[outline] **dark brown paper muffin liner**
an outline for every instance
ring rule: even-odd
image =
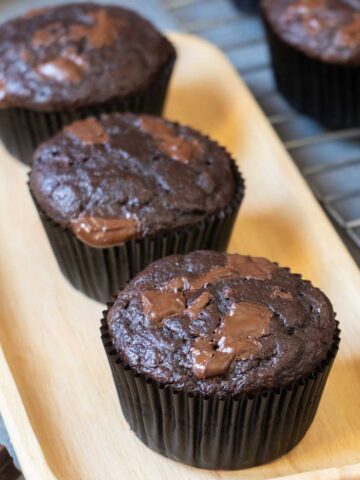
[[[32,195],[49,240],[60,268],[63,273],[73,286],[92,298],[104,303],[138,273],[152,262],[159,259],[172,254],[185,254],[195,250],[213,250],[221,252],[226,250],[237,214],[244,195],[244,181],[233,160],[232,167],[235,180],[235,195],[231,202],[218,212],[209,215],[200,221],[160,233],[153,236],[145,236],[139,239],[132,239],[121,245],[103,248],[97,248],[89,246],[77,238],[70,229],[63,228],[52,220],[40,207]]]
[[[233,3],[239,8],[247,12],[254,13],[259,11],[260,0],[233,0]]]
[[[280,39],[265,19],[265,24],[270,48],[275,79],[278,88],[293,107],[303,113],[312,117],[328,127],[333,128],[347,128],[360,126],[360,66],[342,65],[327,63],[311,57]]]
[[[199,394],[189,394],[184,391],[177,391],[171,386],[166,386],[137,373],[129,366],[124,363],[113,347],[109,333],[107,322],[107,310],[101,323],[101,336],[110,366],[124,416],[130,427],[141,441],[151,449],[174,460],[200,468],[233,470],[251,467],[269,462],[288,452],[303,438],[314,418],[340,342],[338,322],[331,347],[325,360],[309,375],[288,386],[274,390],[266,390],[261,393],[224,398],[210,397]]]
[[[49,112],[38,111],[21,108],[14,108],[0,109],[0,138],[4,145],[10,153],[24,163],[30,165],[34,151],[40,144],[53,136],[65,126],[75,121],[91,116],[97,117],[104,113],[121,112],[145,113],[157,115],[161,115],[164,104],[168,85],[176,57],[172,57],[164,66],[152,81],[149,87],[144,91],[124,97],[114,98],[104,103],[86,107],[80,107],[72,110]]]

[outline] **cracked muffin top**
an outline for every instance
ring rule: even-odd
[[[225,254],[208,251],[199,251],[184,255],[174,255],[153,263],[121,290],[107,315],[107,322],[112,345],[124,362],[137,372],[161,383],[191,392],[222,397],[229,395],[252,394],[260,391],[287,386],[315,371],[327,355],[332,345],[336,327],[334,311],[327,297],[309,282],[264,258]]]
[[[280,38],[311,56],[330,63],[360,65],[360,0],[263,0],[262,5],[265,18],[270,25]]]
[[[50,218],[63,227],[70,228],[83,242],[100,247],[122,243],[130,238],[156,234],[160,232],[200,221],[210,214],[215,213],[238,201],[243,192],[243,184],[233,161],[225,150],[207,137],[192,129],[153,116],[115,113],[103,116],[97,120],[91,117],[66,127],[52,139],[41,145],[35,153],[30,178],[30,188],[39,206]]]
[[[76,3],[31,11],[0,26],[0,108],[23,107],[35,110],[50,111],[81,107],[103,103],[111,99],[141,92],[154,82],[162,68],[175,60],[175,50],[168,40],[149,22],[134,12],[114,5],[105,6],[92,3]]]

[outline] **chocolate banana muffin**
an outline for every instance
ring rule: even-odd
[[[326,357],[331,346],[336,327],[334,313],[329,301],[322,292],[289,271],[263,258],[256,258],[204,251],[191,253],[185,256],[171,256],[154,263],[132,281],[118,296],[107,318],[113,346],[123,359],[137,372],[191,393],[200,392],[205,395],[215,395],[223,397],[229,395],[252,394],[265,389],[284,387],[314,371]]]
[[[320,397],[307,397],[303,390],[312,389],[317,372],[326,370],[337,344],[337,326],[333,309],[327,297],[309,282],[266,259],[205,251],[197,251],[184,256],[174,255],[151,264],[120,292],[104,319],[103,337],[108,351],[124,412],[131,426],[144,442],[164,454],[174,458],[181,456],[182,440],[176,437],[189,429],[189,435],[197,427],[188,423],[205,414],[198,424],[205,430],[197,432],[204,443],[201,455],[185,448],[183,461],[210,468],[237,468],[263,462],[279,455],[298,442],[310,424],[299,424],[306,414],[312,419]],[[151,428],[145,419],[145,434],[134,420],[137,414],[156,423],[156,415],[167,416],[177,403],[174,393],[183,397],[175,414],[174,440],[169,445],[160,432],[153,437]],[[123,392],[121,379],[124,375],[129,378],[129,369],[147,385],[151,382],[155,389],[169,389],[169,405],[144,395],[141,384],[130,386],[132,392]],[[264,439],[258,437],[259,420],[251,417],[243,424],[229,425],[227,419],[232,418],[231,409],[238,408],[240,400],[245,402],[255,398],[261,419],[260,426]],[[231,432],[241,437],[245,431],[254,450],[248,457],[244,451],[234,449],[237,440],[231,439]],[[212,445],[207,433],[215,423],[224,442],[218,454]],[[208,412],[204,412],[205,405],[198,405],[192,420],[188,418],[184,402],[195,397],[206,403]],[[278,416],[284,415],[293,430],[293,438],[281,438],[281,422]],[[128,405],[126,395],[133,396],[137,387],[141,404]],[[287,398],[282,411],[276,394]],[[210,409],[209,398],[213,405],[222,405],[222,412]],[[267,436],[266,431],[276,439],[271,449],[271,438]],[[268,449],[261,450],[260,445],[263,440]],[[303,396],[299,401],[299,388]],[[229,458],[227,449],[233,452]]]
[[[347,127],[360,125],[360,4],[358,0],[262,0],[262,10],[268,34],[276,82],[280,90],[297,109],[314,117],[330,127]]]
[[[71,124],[56,136],[39,147],[35,154],[30,179],[30,187],[45,223],[57,257],[66,257],[69,243],[58,245],[59,235],[69,237],[74,241],[77,249],[90,251],[90,257],[85,263],[93,264],[93,256],[105,254],[99,250],[120,247],[126,250],[119,256],[113,256],[113,263],[107,259],[103,264],[98,259],[94,268],[94,282],[98,283],[99,268],[108,268],[110,263],[125,276],[123,281],[105,282],[105,295],[100,299],[105,300],[132,276],[154,259],[171,253],[192,251],[199,245],[211,245],[216,249],[222,250],[226,248],[233,222],[243,195],[243,183],[233,161],[226,151],[208,138],[190,128],[147,115],[121,114],[103,114],[98,120],[92,117]],[[167,241],[161,248],[147,245],[136,254],[130,251],[129,246],[146,240],[150,242]],[[84,257],[77,259],[75,251],[73,264],[82,263],[78,268],[84,269]],[[167,235],[176,236],[170,241]],[[73,278],[73,284],[80,286]],[[127,252],[126,259],[121,258]],[[68,272],[67,277],[74,277]]]
[[[175,59],[175,50],[168,40],[157,31],[152,24],[134,12],[117,6],[104,6],[91,3],[80,3],[63,5],[34,11],[0,25],[0,133],[6,142],[8,135],[17,146],[12,149],[29,163],[29,158],[25,156],[33,147],[52,135],[64,125],[78,118],[107,111],[126,110],[159,114],[161,112],[168,81]],[[17,122],[21,122],[21,127],[17,127]]]

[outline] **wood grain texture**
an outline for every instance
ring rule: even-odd
[[[224,144],[236,157],[247,180],[246,198],[232,237],[229,251],[267,256],[303,274],[326,292],[334,303],[342,329],[342,344],[314,424],[300,445],[286,456],[268,465],[245,471],[231,472],[200,471],[165,459],[145,448],[129,430],[122,416],[99,335],[99,323],[102,307],[73,289],[61,275],[26,188],[26,169],[1,149],[0,156],[0,285],[1,299],[0,322],[0,406],[27,480],[69,479],[76,480],[159,479],[163,480],[262,479],[285,477],[294,479],[360,479],[360,273],[263,115],[229,63],[217,49],[194,37],[177,34],[172,36],[180,55],[166,111],[167,118],[184,122],[200,129]]]

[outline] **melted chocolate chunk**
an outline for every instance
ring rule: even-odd
[[[289,271],[263,259],[245,257],[236,259],[228,254],[205,251],[191,253],[184,256],[176,255],[159,260],[148,267],[122,290],[110,311],[107,319],[113,347],[119,354],[137,373],[148,376],[154,380],[189,392],[222,397],[230,395],[252,394],[267,389],[284,387],[314,371],[326,356],[331,345],[336,327],[334,313],[329,301],[322,292]],[[234,264],[241,265],[240,273],[233,272],[229,277],[225,276],[221,282],[211,282],[198,291],[191,288],[193,280],[205,276],[210,272]],[[244,276],[244,265],[262,265],[271,276],[261,273],[262,278],[255,279]]]
[[[78,83],[82,80],[83,74],[83,70],[77,64],[70,60],[63,58],[58,58],[37,66],[37,71],[40,75],[57,82],[74,83]]]
[[[35,31],[32,37],[31,43],[33,48],[35,49],[43,47],[47,47],[54,43],[57,39],[56,31],[61,28],[61,24],[58,22],[54,22],[53,24],[49,24],[46,29],[39,29]]]
[[[270,334],[270,321],[273,315],[272,311],[269,308],[259,304],[246,302],[232,304],[229,315],[223,315],[222,324],[217,333],[220,337],[240,338],[244,337],[253,338],[259,338]]]
[[[95,247],[108,247],[121,244],[132,238],[137,237],[139,233],[140,227],[136,219],[118,218],[111,219],[96,217],[79,216],[81,217],[71,220],[71,227],[74,233],[80,240],[89,245]]]
[[[250,339],[243,338],[236,341],[229,339],[221,339],[216,350],[214,345],[199,337],[194,343],[192,348],[193,368],[193,374],[200,380],[206,379],[212,377],[226,374],[231,366],[236,357],[241,360],[247,360],[259,351],[261,345]]]
[[[243,256],[234,254],[229,256],[227,262],[228,268],[235,272],[242,277],[249,279],[260,280],[271,279],[272,271],[277,267],[273,263],[266,259],[261,257],[257,257]]]
[[[208,285],[217,283],[226,279],[235,278],[239,276],[243,278],[257,280],[271,279],[271,273],[277,266],[266,259],[259,257],[240,256],[240,255],[235,254],[228,256],[226,265],[216,267],[205,273],[188,281],[191,290],[196,290]]]
[[[185,299],[182,293],[161,292],[153,290],[155,291],[145,291],[142,295],[142,301],[144,312],[149,318],[157,324],[160,324],[163,319],[179,314],[183,313],[185,308]]]
[[[97,10],[87,16],[90,25],[79,23],[70,24],[68,32],[63,23],[59,21],[47,24],[44,28],[35,30],[32,39],[32,44],[33,48],[44,47],[48,47],[54,44],[64,46],[68,45],[69,41],[78,42],[85,40],[88,42],[90,48],[97,49],[108,47],[116,40],[123,22],[121,18],[110,18],[108,11],[104,8]]]
[[[189,315],[191,319],[197,318],[199,315],[209,303],[212,297],[210,293],[208,291],[204,291],[206,292],[201,293],[188,307],[185,312]]]
[[[140,121],[140,127],[144,132],[149,133],[153,136],[162,152],[174,160],[187,164],[195,158],[203,154],[202,144],[195,138],[188,138],[184,136],[176,134],[173,127],[165,124],[159,118],[143,115]]]
[[[73,136],[80,140],[83,144],[92,145],[102,144],[106,143],[110,141],[110,137],[104,130],[100,123],[93,117],[86,118],[88,119],[75,122],[69,126],[64,128],[64,132]]]
[[[228,369],[233,359],[226,353],[216,351],[212,344],[201,338],[197,338],[192,348],[193,364],[193,372],[196,378],[200,379],[204,379],[206,378],[224,374]]]
[[[77,24],[70,26],[69,38],[76,41],[80,41],[84,38],[88,41],[91,47],[97,49],[109,46],[117,39],[122,23],[122,19],[111,18],[107,10],[103,8],[91,14],[94,23],[90,26],[88,26]]]
[[[342,48],[348,48],[346,47],[355,48],[360,48],[360,14],[353,20],[355,21],[350,22],[339,31],[336,35],[334,41],[336,46]]]
[[[191,289],[196,290],[202,288],[207,285],[214,284],[225,279],[235,278],[238,275],[234,271],[230,269],[226,266],[224,267],[220,266],[216,267],[192,280],[190,284]]]
[[[259,304],[244,302],[232,305],[229,315],[223,315],[220,327],[215,330],[213,338],[209,341],[204,339],[196,340],[192,349],[193,355],[193,373],[199,378],[203,379],[212,376],[225,374],[230,367],[233,361],[237,358],[245,360],[260,352],[262,345],[256,339],[270,335],[270,321],[273,314],[269,308]]]
[[[190,287],[189,280],[184,277],[178,277],[169,281],[163,286],[163,290],[166,291],[172,291],[176,292],[180,290],[188,290]]]

